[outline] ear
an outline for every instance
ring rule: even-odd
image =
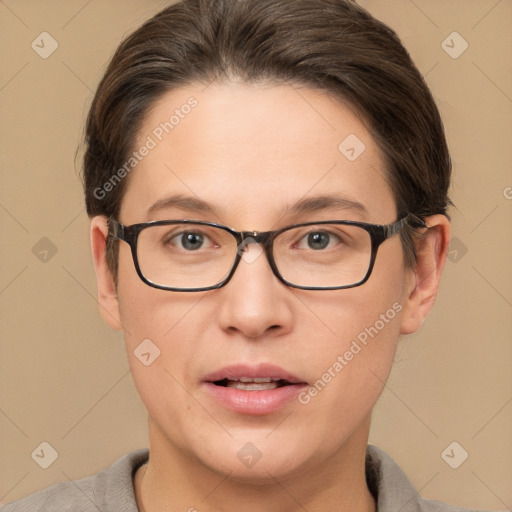
[[[90,232],[92,253],[97,280],[98,292],[98,302],[101,314],[105,322],[111,327],[118,330],[122,329],[120,318],[116,287],[113,275],[107,263],[105,250],[108,231],[107,217],[103,216],[96,216],[91,221],[91,228]]]
[[[450,236],[450,223],[447,217],[443,215],[435,215],[425,218],[427,230],[418,236],[415,242],[417,257],[414,267],[410,271],[404,302],[404,310],[401,325],[401,334],[410,334],[419,330],[432,308],[436,298],[442,272],[447,258]]]

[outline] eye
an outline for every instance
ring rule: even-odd
[[[171,237],[164,243],[167,243],[176,246],[181,249],[185,249],[187,251],[195,251],[200,249],[204,247],[209,239],[204,233],[188,231],[176,234]]]
[[[298,245],[300,249],[312,249],[318,251],[323,250],[334,245],[336,245],[341,242],[341,239],[333,233],[326,231],[315,231],[309,233],[301,239]]]

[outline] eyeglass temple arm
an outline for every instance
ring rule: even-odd
[[[422,228],[428,228],[424,220],[415,214],[410,213],[404,217],[396,222],[387,226],[387,237],[391,237],[401,231],[406,224],[413,229]]]
[[[112,218],[108,218],[108,227],[112,237],[115,241],[117,239],[124,240],[125,236],[125,231],[124,226]]]

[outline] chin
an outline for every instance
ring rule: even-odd
[[[196,456],[206,467],[223,476],[229,475],[230,480],[245,484],[260,485],[275,484],[276,480],[283,481],[295,477],[312,469],[319,464],[335,450],[335,446],[316,446],[310,445],[311,439],[319,439],[314,434],[293,437],[284,432],[272,439],[273,433],[269,436],[268,431],[262,432],[249,432],[245,431],[243,436],[238,436],[223,443],[217,443],[213,446],[209,446],[204,443],[196,447]]]

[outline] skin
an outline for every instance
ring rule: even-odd
[[[144,284],[137,276],[128,245],[120,241],[118,289],[104,258],[106,219],[100,215],[91,220],[91,237],[101,311],[108,325],[123,330],[133,378],[148,414],[151,461],[137,472],[134,485],[139,508],[149,512],[178,510],[267,512],[336,510],[373,511],[376,506],[365,482],[364,461],[372,411],[391,369],[399,335],[418,331],[434,303],[448,248],[449,222],[443,215],[426,218],[429,229],[417,240],[417,264],[405,269],[401,242],[397,235],[381,245],[370,281],[357,288],[330,291],[306,291],[286,287],[273,274],[263,254],[250,264],[243,260],[229,284],[215,291],[187,293],[157,290]],[[282,85],[251,85],[227,81],[207,86],[194,84],[168,93],[151,108],[140,130],[138,143],[143,144],[152,131],[192,95],[199,105],[154,148],[131,173],[118,220],[125,225],[151,220],[188,219],[215,221],[239,230],[264,231],[311,220],[360,220],[380,224],[395,222],[397,213],[380,151],[362,121],[346,105],[319,91]],[[276,413],[255,417],[228,410],[205,394],[201,377],[228,364],[266,362],[278,365],[312,384],[346,351],[359,333],[373,324],[396,302],[403,308],[326,387],[305,406],[296,399]],[[365,205],[367,215],[354,210],[327,210],[305,215],[290,215],[290,207],[300,199],[337,192]],[[213,212],[191,212],[174,208],[147,214],[152,203],[177,193],[198,198],[211,204]],[[161,356],[146,368],[134,355],[135,348],[148,337],[161,350]],[[337,148],[349,134],[357,134],[367,149],[352,163]],[[256,465],[248,469],[236,455],[247,442],[253,443],[263,455]],[[259,250],[253,243],[248,251]]]

